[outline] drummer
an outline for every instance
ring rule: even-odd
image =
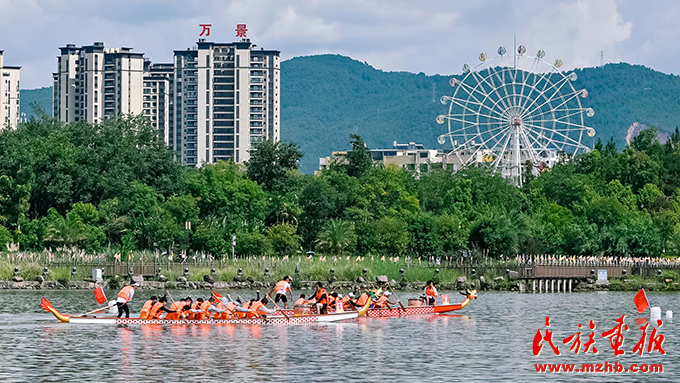
[[[433,281],[429,280],[424,291],[425,299],[425,304],[428,305],[435,305],[438,295],[438,293]]]
[[[124,287],[118,294],[116,302],[118,312],[118,318],[122,317],[123,313],[125,313],[127,319],[130,315],[128,303],[133,297],[135,292],[135,288],[139,286],[138,282],[134,282]]]

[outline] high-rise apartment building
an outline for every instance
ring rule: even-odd
[[[238,163],[249,160],[251,144],[264,139],[280,140],[280,51],[257,49],[247,38],[235,43],[219,43],[199,41],[195,49],[175,51],[173,102],[174,107],[173,124],[175,132],[170,144],[184,164],[192,166],[224,160],[231,160]]]
[[[0,128],[16,128],[20,120],[20,67],[12,66],[4,66],[3,50],[0,50]]]
[[[54,87],[53,96],[54,117],[64,122],[85,121],[98,124],[103,118],[115,117],[123,115],[138,115],[142,113],[142,100],[144,69],[144,54],[132,52],[131,48],[121,48],[107,49],[102,42],[96,42],[92,45],[79,47],[70,44],[60,48],[61,53],[58,57],[58,71],[53,74]]]
[[[167,145],[170,145],[173,139],[174,133],[171,116],[173,111],[171,100],[171,91],[173,82],[174,64],[168,64],[152,63],[149,61],[145,61],[142,105],[143,109],[142,113],[159,132]]]
[[[92,123],[97,123],[106,118],[130,114],[145,116],[160,133],[168,146],[176,153],[177,160],[188,166],[199,166],[204,163],[212,163],[218,160],[241,162],[249,160],[252,143],[265,139],[280,140],[280,51],[259,49],[247,39],[232,43],[215,43],[202,40],[192,49],[174,51],[174,63],[160,64],[145,60],[142,53],[133,53],[130,48],[106,49],[103,43],[80,47],[71,44],[61,48],[61,54],[58,58],[58,72],[54,73],[54,116],[64,122],[83,120]]]

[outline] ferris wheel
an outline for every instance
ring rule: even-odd
[[[594,116],[594,109],[581,105],[581,100],[588,96],[587,90],[573,87],[578,74],[561,72],[562,61],[558,58],[551,64],[544,60],[545,52],[539,49],[535,57],[526,55],[526,48],[520,44],[515,53],[508,55],[504,47],[498,47],[496,58],[489,58],[484,52],[479,55],[480,63],[474,67],[464,63],[462,78],[452,77],[449,82],[454,89],[452,96],[441,96],[441,103],[449,106],[448,114],[439,115],[436,120],[440,125],[448,121],[448,132],[438,137],[438,142],[444,145],[448,139],[454,149],[447,156],[447,163],[453,163],[461,168],[475,164],[486,164],[497,174],[510,178],[516,185],[521,186],[523,172],[530,171],[535,174],[545,167],[551,167],[563,158],[573,158],[576,154],[591,150],[583,141],[595,135],[595,129],[586,125],[586,118]]]

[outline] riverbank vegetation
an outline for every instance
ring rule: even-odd
[[[680,134],[676,131],[664,145],[657,142],[655,129],[645,130],[620,152],[612,142],[596,144],[594,151],[534,176],[527,173],[522,189],[479,168],[455,172],[434,167],[418,175],[404,168],[376,166],[360,136],[351,136],[352,148],[345,162],[334,164],[317,175],[300,174],[296,168],[302,154],[296,144],[261,142],[246,165],[221,162],[196,169],[179,166],[151,126],[140,118],[107,120],[97,126],[82,122],[65,124],[44,118],[21,124],[16,130],[2,130],[0,137],[0,243],[13,251],[45,250],[73,255],[104,254],[124,263],[136,250],[149,250],[177,260],[198,256],[218,260],[231,255],[234,235],[236,256],[299,256],[311,251],[331,257],[459,257],[465,253],[500,258],[522,253],[573,254],[646,257],[678,255],[680,248]]]

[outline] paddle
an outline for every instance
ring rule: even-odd
[[[278,311],[282,313],[285,318],[289,321],[290,321],[290,319],[288,315],[283,311],[280,308],[271,298],[268,294],[265,294],[265,297],[270,300],[271,300],[274,305]]]
[[[174,305],[175,301],[167,289],[165,292],[166,294],[171,300]],[[188,321],[185,320],[181,318],[178,319],[181,320],[188,324]]]
[[[405,313],[405,309],[399,298],[398,298],[394,292],[391,292],[391,294],[393,294],[397,300],[397,302],[399,305],[403,313],[404,311]]]
[[[107,306],[101,307],[97,309],[93,310],[83,314],[79,315],[81,317],[101,311],[108,309],[116,305],[115,301],[114,303]]]

